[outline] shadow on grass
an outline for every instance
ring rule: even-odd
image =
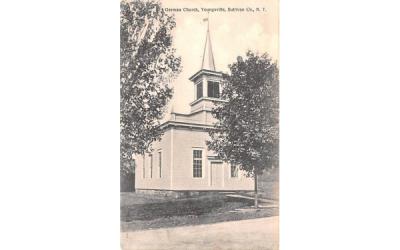
[[[179,199],[171,201],[159,202],[155,202],[144,204],[137,204],[132,206],[121,208],[121,220],[127,222],[135,220],[144,221],[177,216],[188,216],[192,215],[197,216],[212,213],[224,212],[247,206],[251,206],[254,202],[251,200],[241,199],[223,196],[215,196],[213,197],[203,197],[184,199]]]

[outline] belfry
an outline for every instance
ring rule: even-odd
[[[214,58],[211,41],[210,30],[208,25],[201,66],[200,70],[190,77],[189,80],[193,82],[195,87],[194,90],[194,100],[191,104],[191,112],[194,112],[202,108],[211,109],[214,101],[219,101],[220,95],[220,83],[222,79],[222,73],[217,71],[216,71]]]

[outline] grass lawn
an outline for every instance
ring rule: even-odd
[[[213,194],[189,198],[180,198],[164,197],[152,195],[147,195],[132,193],[121,193],[121,231],[131,231],[188,225],[204,224],[236,220],[274,216],[278,214],[278,208],[261,209],[257,211],[253,210],[241,210],[240,208],[248,208],[253,205],[253,200],[229,197],[223,194]]]

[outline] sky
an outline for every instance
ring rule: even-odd
[[[161,5],[165,8],[179,8],[183,11],[173,11],[168,13],[175,15],[177,25],[173,32],[173,42],[177,55],[182,57],[182,71],[178,77],[172,81],[172,85],[174,88],[174,95],[169,105],[169,111],[173,105],[174,111],[180,113],[190,113],[190,108],[189,103],[194,100],[194,85],[188,78],[201,69],[202,56],[204,48],[207,28],[207,23],[202,20],[208,16],[207,11],[202,11],[201,8],[225,8],[227,12],[210,12],[209,15],[210,34],[216,69],[217,71],[228,72],[228,64],[233,63],[239,55],[244,56],[247,50],[257,51],[261,53],[268,52],[272,59],[278,61],[279,57],[279,13],[277,0],[254,0],[250,1],[216,0],[193,0],[189,1],[185,0],[164,0]],[[247,7],[254,8],[265,8],[265,11],[255,12],[248,11],[242,12],[228,12],[228,8],[242,8],[246,9]],[[182,10],[185,8],[197,8],[200,12],[186,12]]]

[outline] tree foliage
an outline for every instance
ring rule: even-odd
[[[224,160],[233,164],[237,165],[251,176],[262,173],[262,171],[273,166],[278,167],[279,111],[279,71],[276,62],[274,64],[267,54],[258,55],[248,50],[245,59],[238,57],[236,62],[229,66],[230,74],[225,75],[222,89],[221,98],[227,101],[217,104],[212,113],[214,117],[218,120],[213,129],[209,131],[211,139],[207,143],[209,149],[214,150]]]
[[[174,17],[165,13],[159,2],[152,0],[133,0],[131,1],[122,1],[120,5],[120,117],[121,163],[121,168],[132,159],[132,154],[143,154],[149,147],[152,142],[160,138],[161,132],[157,128],[166,106],[172,95],[172,89],[168,82],[180,72],[180,57],[175,56],[175,50],[172,45],[172,36],[171,32],[176,25]]]

